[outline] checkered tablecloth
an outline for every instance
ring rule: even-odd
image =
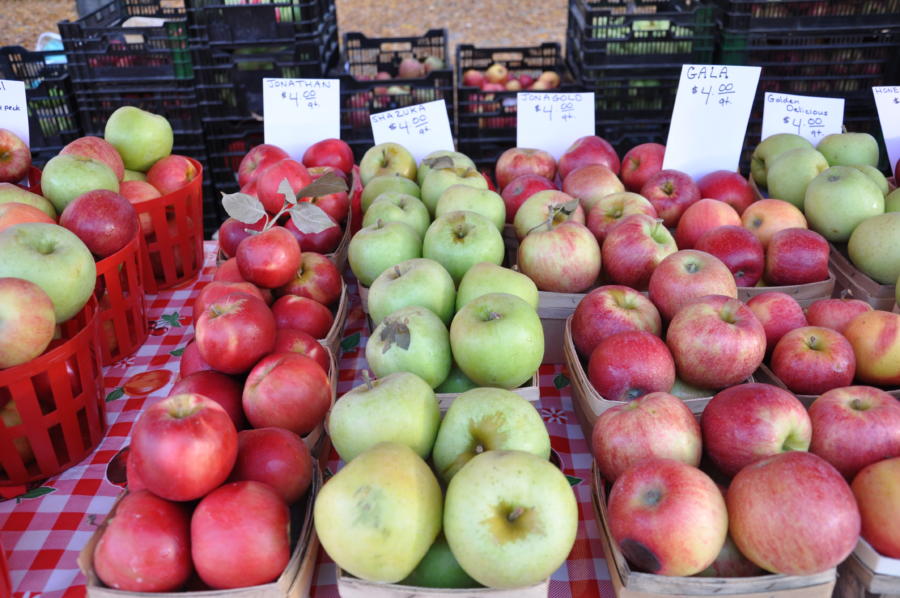
[[[147,342],[132,356],[106,368],[104,395],[106,399],[108,431],[97,449],[80,464],[0,504],[0,540],[8,557],[12,586],[17,597],[74,598],[84,596],[84,577],[77,568],[77,555],[122,490],[113,458],[127,445],[131,427],[145,406],[164,398],[177,377],[180,352],[192,336],[192,302],[200,288],[212,278],[215,262],[215,245],[207,241],[205,266],[199,278],[183,287],[147,297],[152,330]],[[590,452],[572,408],[571,396],[565,366],[549,365],[540,369],[541,398],[538,407],[566,475],[571,476],[578,502],[580,522],[576,543],[566,563],[551,577],[550,596],[554,598],[603,596],[613,598],[590,497]],[[360,372],[365,365],[364,348],[369,329],[350,274],[347,282],[352,289],[340,360],[338,394],[362,382]],[[321,550],[311,593],[316,598],[337,598],[334,565]],[[339,462],[333,452],[327,466],[334,470]]]

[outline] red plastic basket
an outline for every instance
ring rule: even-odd
[[[0,598],[10,598],[13,594],[11,580],[9,572],[9,569],[5,553],[2,544],[0,544]]]
[[[19,184],[20,187],[38,195],[42,195],[41,182],[42,171],[38,168],[34,166],[30,166],[27,176],[27,185],[23,184]]]
[[[197,276],[203,265],[203,200],[202,191],[203,167],[198,161],[188,158],[197,170],[197,176],[185,187],[161,197],[136,204],[135,208],[142,220],[150,220],[152,231],[145,235],[144,286],[147,293],[154,293],[186,282]]]
[[[105,406],[102,395],[103,379],[99,343],[99,303],[92,296],[86,306],[73,318],[61,325],[61,339],[54,341],[44,354],[24,364],[0,371],[0,486],[16,486],[50,477],[76,464],[91,452],[102,439],[106,425]]]
[[[142,267],[142,248],[144,240],[139,229],[133,240],[119,251],[97,262],[98,299],[100,303],[99,325],[100,343],[103,365],[108,365],[132,354],[145,342],[149,334],[149,326],[145,311],[145,296]]]

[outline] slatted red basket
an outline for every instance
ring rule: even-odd
[[[134,238],[121,250],[96,263],[97,273],[98,297],[100,304],[99,325],[100,343],[103,365],[109,365],[133,354],[147,340],[149,333],[149,324],[146,317],[143,263],[142,253],[144,240],[139,229]]]

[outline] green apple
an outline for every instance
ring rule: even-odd
[[[165,117],[148,112],[133,106],[122,106],[112,113],[106,123],[104,134],[104,139],[114,146],[121,156],[126,169],[145,172],[157,161],[171,154],[174,140],[173,128]]]
[[[532,585],[546,579],[566,560],[573,546],[578,528],[578,510],[576,498],[565,475],[548,460],[523,451],[487,451],[471,459],[454,477],[447,488],[443,521],[446,538],[455,557],[466,572],[483,585],[496,588],[512,588]]]
[[[453,357],[464,373],[478,385],[512,389],[520,386],[531,378],[542,362],[544,350],[544,335],[540,320],[535,309],[525,301],[517,296],[504,293],[490,293],[471,300],[456,313],[450,327],[450,340]]]
[[[435,393],[461,393],[477,387],[475,383],[465,375],[456,363],[453,363],[450,371],[447,377],[442,384],[435,388]]]
[[[422,458],[427,459],[431,453],[441,419],[440,408],[433,389],[420,377],[410,372],[398,372],[373,380],[367,379],[363,384],[352,389],[339,398],[329,412],[327,422],[328,433],[341,459],[348,463],[365,451],[382,442],[396,442],[408,446]]]
[[[864,165],[877,166],[879,159],[879,149],[877,141],[873,136],[867,133],[849,133],[830,134],[821,139],[816,148],[824,155],[831,166],[841,165],[845,166]]]
[[[416,178],[416,163],[411,153],[400,144],[389,142],[376,145],[368,149],[359,163],[359,171],[362,183],[365,187],[375,177],[387,175],[398,175],[414,182]]]
[[[477,454],[491,450],[518,450],[528,452],[546,459],[550,456],[550,438],[541,416],[530,402],[511,391],[499,388],[474,388],[456,397],[443,417],[433,449],[433,462],[438,476],[445,482],[449,482],[458,471]]]
[[[421,186],[425,177],[433,168],[451,166],[457,168],[468,168],[477,169],[476,164],[467,156],[459,152],[444,150],[437,150],[427,155],[419,165],[417,175],[417,182]],[[442,160],[438,159],[445,158]]]
[[[370,205],[382,194],[388,192],[395,192],[413,196],[420,199],[420,188],[414,181],[397,174],[390,174],[374,177],[365,186],[360,198],[360,204],[361,210],[365,213]]]
[[[448,329],[438,316],[427,308],[411,305],[397,310],[386,317],[373,331],[366,344],[365,353],[369,366],[379,378],[395,372],[410,372],[419,376],[433,388],[439,386],[446,378],[450,370],[452,361]]]
[[[53,204],[48,200],[42,196],[21,188],[11,183],[0,183],[0,204],[15,202],[32,206],[40,210],[55,220],[57,217],[57,212]]]
[[[394,583],[406,578],[421,561],[440,531],[442,523],[443,498],[438,481],[426,462],[410,448],[402,444],[389,442],[379,444],[359,455],[326,482],[318,494],[314,507],[314,525],[321,545],[338,566],[355,576],[368,581]]]
[[[520,272],[506,268],[490,262],[481,262],[472,266],[463,276],[458,286],[456,297],[456,310],[460,309],[471,300],[484,294],[500,292],[515,295],[523,299],[536,310],[539,305],[539,295],[537,287],[532,279]]]
[[[125,169],[124,174],[123,181],[146,181],[147,177],[145,173],[134,170]]]
[[[767,168],[771,161],[781,153],[796,148],[806,148],[813,149],[813,145],[806,139],[798,135],[786,133],[781,133],[765,138],[754,150],[751,157],[751,174],[757,185],[767,186]]]
[[[416,568],[411,574],[400,583],[407,586],[437,588],[472,588],[481,586],[466,573],[455,559],[443,534],[440,534]]]
[[[859,170],[848,166],[833,166],[824,171],[812,180],[807,189],[804,202],[805,214],[810,228],[818,232],[830,241],[843,242],[848,240],[852,232],[860,223],[868,218],[884,213],[885,203],[884,196],[873,181]]]
[[[412,227],[402,222],[385,222],[379,221],[374,224],[360,229],[351,239],[348,248],[348,262],[353,273],[362,285],[370,286],[378,275],[390,267],[403,261],[421,256],[422,240],[420,236]]]
[[[474,168],[442,168],[432,170],[426,176],[421,186],[421,198],[431,214],[435,215],[438,200],[445,190],[454,185],[464,185],[479,189],[488,189],[487,180]]]
[[[422,256],[440,262],[448,271],[457,285],[470,267],[482,261],[488,261],[498,265],[502,263],[505,253],[505,247],[501,233],[489,220],[479,214],[468,211],[449,212],[434,220],[426,232],[422,245]]]
[[[452,277],[440,263],[426,258],[412,258],[387,269],[378,276],[370,287],[367,302],[368,313],[376,326],[386,317],[400,308],[412,305],[423,307],[430,310],[448,326],[455,312],[456,289]]]
[[[886,285],[894,284],[900,275],[900,212],[888,212],[864,220],[855,228],[850,236],[847,248],[850,259],[857,268],[875,280]]]
[[[890,192],[890,187],[887,179],[876,167],[868,165],[853,165],[853,167],[859,170],[868,176],[878,187],[885,196]]]
[[[817,175],[829,167],[828,163],[824,156],[814,149],[808,148],[796,148],[780,154],[770,162],[767,171],[768,192],[771,197],[781,199],[790,203],[802,210],[807,186]]]
[[[119,181],[113,170],[105,163],[89,158],[71,155],[57,155],[49,160],[44,167],[41,179],[41,188],[45,197],[51,201],[57,212],[61,213],[70,202],[81,195],[90,191],[100,189],[110,190],[115,192],[119,192]]]
[[[480,189],[465,185],[453,185],[445,190],[438,199],[435,210],[435,216],[439,217],[449,212],[465,210],[479,213],[493,223],[501,233],[505,225],[506,211],[506,206],[501,196],[495,192],[488,189]]]
[[[885,199],[885,212],[900,212],[900,187],[899,187],[888,194]]]
[[[377,197],[364,213],[362,225],[364,227],[372,225],[380,219],[385,222],[399,221],[410,225],[422,237],[431,223],[431,218],[427,208],[417,197],[403,193],[393,192],[384,192]]]
[[[77,236],[64,227],[49,223],[21,223],[0,232],[0,278],[6,277],[21,278],[34,283],[42,288],[52,300],[57,323],[67,321],[80,311],[93,294],[96,283],[96,264],[91,252]]]

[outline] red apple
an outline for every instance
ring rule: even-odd
[[[81,239],[94,255],[100,258],[106,257],[118,251],[133,240],[138,231],[138,220],[137,213],[131,203],[119,194],[109,190],[94,190],[79,196],[66,206],[60,218],[60,225],[68,229]]]
[[[588,165],[597,164],[605,166],[615,175],[620,169],[620,161],[613,146],[604,139],[595,135],[588,135],[580,138],[571,144],[560,158],[559,163],[559,174],[561,179],[565,180],[572,171]]]
[[[480,87],[484,81],[484,75],[481,71],[474,69],[468,69],[463,74],[463,86],[470,87]]]
[[[189,183],[198,176],[199,172],[188,158],[174,153],[157,161],[147,173],[147,181],[163,194],[167,195],[180,189]]]
[[[330,227],[318,233],[305,233],[300,231],[295,225],[293,220],[288,219],[284,226],[285,229],[292,234],[297,241],[302,252],[310,251],[322,254],[334,252],[340,243],[344,233],[337,221]]]
[[[762,277],[765,263],[765,252],[761,242],[752,232],[741,226],[726,225],[709,230],[702,234],[694,244],[694,249],[711,254],[721,260],[732,273],[738,287],[754,287]]]
[[[330,372],[330,360],[328,352],[313,336],[300,330],[285,328],[276,330],[276,337],[275,344],[272,353],[289,352],[297,353],[308,356],[318,363],[326,372]]]
[[[288,158],[275,163],[269,166],[258,175],[257,186],[257,197],[269,214],[277,214],[283,207],[286,200],[283,193],[279,193],[278,189],[282,182],[287,179],[294,194],[310,183],[312,179],[305,167],[297,161]]]
[[[320,303],[307,297],[294,295],[284,295],[275,301],[272,307],[272,311],[277,329],[294,329],[303,331],[318,339],[326,338],[334,322],[334,317],[331,311]]]
[[[675,242],[668,230],[659,220],[645,214],[633,214],[622,219],[610,229],[603,242],[601,253],[604,259],[604,270],[611,281],[640,290],[646,289],[654,271],[663,260],[677,251]]]
[[[230,481],[256,481],[269,485],[289,506],[299,500],[306,492],[312,480],[312,458],[306,445],[299,436],[285,429],[271,427],[251,430],[244,430],[238,433],[238,455]]]
[[[628,191],[639,192],[650,177],[661,171],[665,152],[665,146],[657,143],[644,143],[631,148],[622,159],[619,176]]]
[[[704,233],[722,226],[741,227],[741,220],[739,214],[729,205],[716,199],[701,199],[688,207],[679,219],[675,233],[675,238],[679,249],[689,249],[694,248],[697,241]]]
[[[668,392],[675,381],[675,365],[671,354],[663,341],[652,333],[640,330],[630,330],[611,335],[599,342],[590,355],[587,371],[588,377],[595,390],[604,398],[611,401],[629,401],[653,392]]]
[[[772,236],[778,231],[789,228],[807,228],[807,223],[805,217],[801,211],[791,203],[777,199],[764,199],[755,202],[744,210],[741,215],[743,226],[753,232],[766,248]]]
[[[127,450],[126,463],[126,483],[127,489],[131,492],[136,492],[147,489],[136,470],[136,466],[134,464],[134,454],[128,446]]]
[[[880,310],[873,310],[859,314],[848,323],[844,330],[844,335],[853,347],[857,366],[856,376],[859,381],[868,384],[892,387],[900,386],[900,315]]]
[[[850,321],[858,314],[873,310],[872,306],[864,301],[858,299],[836,298],[814,300],[806,309],[806,318],[810,326],[819,326],[831,328],[843,334]]]
[[[767,350],[771,352],[782,337],[792,330],[809,325],[800,304],[790,295],[780,292],[766,292],[752,297],[747,301],[747,305],[764,327],[766,335]]]
[[[289,158],[288,153],[276,146],[269,144],[261,144],[250,149],[241,161],[238,170],[238,184],[242,188],[255,178],[268,167],[278,162]]]
[[[749,205],[754,202],[756,198],[749,181],[738,172],[723,170],[718,170],[710,173],[701,178],[697,183],[702,197],[720,200],[730,205],[738,214],[742,214]]]
[[[830,247],[827,240],[817,232],[802,228],[791,228],[779,231],[772,236],[766,250],[765,280],[771,285],[796,285],[822,281],[829,278],[828,266]]]
[[[337,223],[343,223],[346,219],[350,209],[350,199],[347,192],[343,191],[310,198],[302,198],[301,201],[307,201],[319,207]]]
[[[17,183],[25,178],[31,166],[31,151],[21,138],[9,130],[0,128],[0,183]]]
[[[0,277],[0,370],[27,363],[42,354],[53,339],[56,328],[56,318],[52,300],[42,287],[28,280],[12,277]]]
[[[722,295],[737,298],[737,289],[734,277],[731,272],[723,262],[710,254],[695,250],[682,250],[665,257],[653,271],[650,277],[648,286],[650,298],[658,308],[664,320],[671,320],[681,308],[698,298],[708,295]]]
[[[216,370],[228,374],[239,374],[250,370],[261,357],[269,353],[274,345],[275,331],[275,319],[270,309],[262,300],[242,294],[228,296],[218,302],[211,304],[195,320],[196,341],[201,357]]]
[[[331,173],[338,177],[346,183],[349,183],[348,178],[348,174],[332,166],[314,166],[306,168],[313,181],[317,180],[326,174]]]
[[[206,371],[214,371],[213,367],[204,361],[200,353],[199,348],[193,338],[183,349],[179,365],[179,377],[183,378],[197,372]]]
[[[286,284],[294,278],[301,261],[301,249],[295,237],[283,227],[275,226],[260,233],[247,237],[239,243],[236,253],[237,263],[240,274],[247,281],[264,288],[275,288]]]
[[[635,214],[644,214],[653,218],[657,218],[656,210],[646,199],[636,193],[626,192],[618,192],[605,196],[594,203],[589,210],[586,217],[586,224],[601,245],[605,240],[609,231],[626,217]],[[674,248],[674,238],[672,242]]]
[[[510,148],[503,152],[496,163],[495,174],[498,187],[502,190],[515,179],[526,174],[532,174],[541,176],[549,180],[553,180],[556,173],[556,162],[550,154],[539,149],[517,148]]]
[[[277,295],[296,295],[309,298],[327,306],[335,305],[340,297],[342,290],[342,279],[336,265],[324,255],[309,251],[302,253],[301,263],[293,280],[275,290]]]
[[[218,233],[218,237],[219,247],[226,258],[233,258],[236,254],[237,248],[241,241],[250,236],[252,231],[261,232],[267,223],[267,219],[265,216],[253,224],[247,224],[239,221],[233,218],[226,219],[219,228]]]
[[[501,194],[506,206],[506,222],[512,223],[516,213],[521,205],[530,197],[540,191],[557,189],[553,182],[543,176],[532,174],[525,174],[514,179],[504,188]]]
[[[246,421],[242,409],[242,384],[232,377],[222,373],[211,371],[198,371],[184,377],[174,384],[170,391],[169,396],[180,394],[194,394],[201,395],[216,402],[226,411],[238,431],[246,427]]]
[[[517,253],[518,266],[521,272],[533,280],[539,290],[563,293],[577,293],[585,291],[595,283],[600,272],[601,264],[600,248],[595,238],[585,225],[574,221],[566,221],[547,230],[537,230],[528,234],[520,243]]]
[[[890,458],[871,464],[858,473],[852,483],[851,487],[859,507],[861,518],[861,535],[877,552],[889,558],[900,559],[900,458]],[[898,166],[898,177],[900,177],[900,166]]]
[[[219,264],[214,273],[213,277],[213,281],[224,282],[247,282],[240,274],[237,264],[237,259],[232,257]]]
[[[626,190],[614,172],[604,165],[600,164],[589,164],[572,170],[563,180],[562,190],[566,193],[579,199],[583,208],[587,212],[601,199],[614,193],[620,193]]]
[[[124,181],[120,182],[119,194],[130,202],[133,206],[137,206],[142,203],[148,201],[161,197],[161,193],[154,187],[145,181]],[[139,215],[142,234],[146,237],[154,234],[154,229],[150,214],[145,212]]]
[[[701,196],[698,188],[690,176],[681,171],[671,170],[662,170],[651,176],[640,190],[640,194],[649,200],[656,210],[659,217],[663,219],[666,226],[675,227],[684,211],[692,204],[700,200]]]
[[[604,339],[614,334],[630,330],[643,330],[659,336],[661,332],[661,320],[658,310],[646,296],[627,286],[609,285],[596,288],[583,297],[576,307],[571,320],[571,332],[574,344],[580,355],[588,359],[595,347]]]
[[[192,311],[197,317],[205,311],[209,304],[217,302],[232,294],[242,293],[251,296],[255,297],[263,301],[266,300],[260,289],[251,283],[247,282],[233,282],[211,281],[202,288],[194,300]]]
[[[774,374],[784,382],[788,389],[797,394],[816,395],[821,394],[829,390],[851,384],[855,374],[856,362],[852,346],[841,334],[829,328],[809,326],[792,330],[783,335],[774,347],[771,357],[771,367]]]
[[[41,210],[30,205],[16,202],[10,202],[8,203],[0,203],[0,232],[17,224],[29,222],[41,222],[54,224],[57,222]]]
[[[124,164],[121,156],[112,144],[101,138],[93,136],[85,136],[74,140],[66,145],[59,151],[59,155],[71,155],[94,159],[104,163],[111,168],[120,182],[120,192],[123,196],[121,186],[124,176]]]
[[[336,168],[348,176],[353,168],[354,158],[352,150],[348,144],[340,139],[330,138],[318,142],[310,146],[305,152],[301,160],[304,166],[308,168],[313,167],[330,166]]]

